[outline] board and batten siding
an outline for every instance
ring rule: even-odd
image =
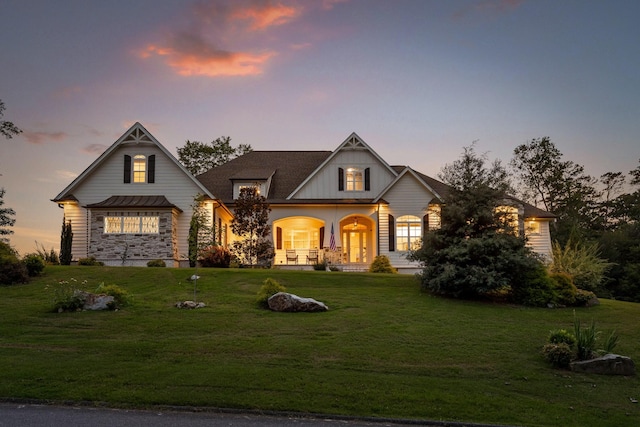
[[[364,150],[345,150],[339,152],[319,171],[295,195],[295,199],[333,199],[356,198],[366,198],[371,199],[377,196],[382,190],[388,186],[395,177],[392,172],[375,157],[371,152]],[[338,182],[338,173],[339,167],[345,170],[350,167],[355,167],[360,168],[364,171],[366,168],[370,168],[370,191],[339,191]]]
[[[114,195],[125,196],[139,196],[162,195],[171,203],[183,210],[178,216],[177,230],[178,240],[178,252],[181,258],[188,256],[188,232],[194,198],[200,191],[197,185],[169,158],[156,145],[140,143],[120,146],[80,183],[77,188],[72,189],[72,193],[80,202],[81,206],[100,202]],[[123,180],[124,155],[134,156],[139,154],[147,156],[155,155],[155,183],[131,183],[125,184]],[[74,224],[74,250],[80,246],[80,240],[88,240],[86,218],[83,223],[84,229],[76,229]],[[128,210],[119,208],[118,211]],[[132,212],[136,209],[127,209]]]

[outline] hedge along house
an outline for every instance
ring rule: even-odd
[[[136,123],[128,130],[53,200],[64,209],[64,220],[71,222],[73,234],[72,256],[74,260],[92,256],[108,265],[145,265],[149,260],[162,259],[170,266],[188,266],[188,235],[195,197],[201,196],[204,207],[208,210],[212,225],[216,226],[216,238],[223,243],[227,238],[226,230],[232,217],[231,213],[196,179],[140,124]]]
[[[324,260],[344,270],[366,270],[376,255],[386,255],[400,272],[416,272],[420,266],[407,260],[406,255],[419,244],[425,231],[440,226],[440,204],[446,200],[449,186],[405,166],[390,166],[354,132],[333,151],[253,151],[194,177],[138,122],[127,131],[53,200],[63,208],[65,221],[71,222],[74,235],[72,252],[73,260],[92,256],[108,265],[145,265],[149,260],[160,259],[173,266],[188,266],[188,235],[195,197],[200,196],[214,234],[211,239],[226,248],[235,238],[230,229],[234,205],[241,189],[246,186],[257,187],[272,209],[270,215],[271,236],[275,252],[274,266],[303,269]],[[555,217],[547,212],[514,199],[505,204],[534,251],[547,255],[552,251],[548,224]]]
[[[420,268],[417,263],[408,261],[406,255],[419,244],[424,232],[440,225],[440,207],[450,188],[443,183],[405,166],[390,166],[354,132],[333,151],[253,151],[199,175],[197,179],[231,211],[240,189],[246,186],[256,186],[271,206],[270,222],[275,253],[274,265],[290,268],[304,268],[323,259],[345,270],[366,270],[376,255],[386,255],[400,272],[416,272]],[[529,244],[534,251],[549,256],[552,250],[548,224],[555,218],[552,214],[515,199],[505,201],[505,208],[511,212],[520,232],[526,235]]]

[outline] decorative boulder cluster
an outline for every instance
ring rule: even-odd
[[[270,297],[268,300],[269,309],[280,312],[318,312],[327,311],[328,307],[323,303],[311,298],[304,298],[293,294],[282,292],[278,292]]]

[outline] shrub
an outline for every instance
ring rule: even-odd
[[[391,263],[388,257],[384,255],[380,255],[375,257],[369,269],[369,272],[374,273],[397,273],[396,269],[392,267]]]
[[[512,297],[515,303],[537,307],[544,307],[551,303],[556,299],[556,295],[554,291],[554,282],[550,277],[546,269],[541,263],[531,268],[522,270],[517,283],[512,284]]]
[[[566,306],[575,306],[577,289],[573,282],[571,276],[565,273],[553,273],[549,276],[553,283],[553,289],[556,296],[556,302],[561,305]]]
[[[571,333],[564,329],[551,330],[548,340],[549,344],[558,344],[563,343],[567,344],[571,349],[576,343],[576,337]]]
[[[326,271],[328,265],[326,261],[327,260],[322,260],[313,264],[313,269],[317,271]]]
[[[38,254],[32,253],[34,254],[28,254],[23,257],[22,261],[25,266],[27,270],[28,275],[31,277],[37,276],[41,274],[45,267],[45,260]]]
[[[85,302],[85,298],[77,286],[77,281],[73,278],[68,281],[61,281],[54,285],[53,306],[53,312],[65,312],[81,310]],[[83,284],[86,284],[86,280]]]
[[[201,256],[199,260],[201,266],[207,268],[211,267],[218,268],[229,268],[231,261],[231,254],[229,250],[221,246],[210,246],[206,248],[201,252]]]
[[[147,262],[147,267],[166,267],[166,263],[162,260],[160,259],[156,259]]]
[[[18,259],[17,252],[8,244],[0,241],[0,285],[10,285],[20,283],[26,283],[29,279],[28,272],[26,266]]]
[[[599,333],[596,329],[594,320],[592,321],[591,326],[586,328],[582,327],[581,323],[577,318],[574,322],[574,334],[576,338],[576,342],[577,360],[588,360],[593,358],[596,353],[596,343]]]
[[[567,274],[572,277],[574,283],[577,288],[593,291],[597,290],[603,281],[605,273],[613,264],[599,257],[599,248],[597,243],[575,243],[570,241],[563,247],[557,242],[553,242],[552,253],[553,259],[550,268],[552,272],[563,273]]]
[[[122,288],[114,284],[109,285],[105,285],[102,283],[96,288],[96,293],[101,294],[105,294],[114,297],[114,306],[109,308],[113,309],[125,306],[129,304],[130,298],[128,292]]]
[[[78,265],[85,266],[103,266],[104,264],[103,262],[97,261],[95,257],[91,256],[92,257],[84,258],[80,258],[78,261]]]
[[[257,295],[257,303],[259,307],[264,308],[268,308],[268,299],[273,295],[279,292],[286,292],[286,288],[275,280],[268,277],[263,283]]]
[[[615,348],[617,345],[619,337],[616,332],[615,330],[608,335],[606,340],[602,349],[602,353],[606,354],[611,353],[612,353]]]
[[[577,289],[574,306],[586,306],[592,303],[592,301],[597,300],[596,296],[593,292],[580,289]]]
[[[542,352],[546,360],[556,367],[561,368],[567,368],[572,360],[573,356],[573,351],[567,343],[561,342],[556,344],[548,343],[543,347]]]
[[[36,241],[36,250],[38,255],[44,260],[45,264],[52,265],[56,265],[60,264],[59,256],[52,247],[48,252],[45,248],[44,245],[40,244]]]

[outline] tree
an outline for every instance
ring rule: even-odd
[[[71,221],[67,221],[63,218],[61,234],[60,258],[60,265],[70,265],[72,258],[72,247],[73,235]]]
[[[272,243],[266,239],[270,232],[270,227],[268,224],[269,214],[271,210],[267,202],[265,197],[258,194],[258,189],[254,186],[241,188],[239,196],[235,203],[234,213],[235,215],[232,221],[231,226],[233,233],[241,237],[241,240],[233,242],[233,251],[237,258],[243,263],[251,265],[261,264],[261,265],[269,263],[272,259],[274,254]]]
[[[6,139],[10,139],[14,136],[23,132],[16,126],[12,123],[13,122],[0,120],[0,132]],[[0,99],[0,119],[4,116],[4,111],[6,108],[4,102]]]
[[[202,204],[204,197],[199,194],[194,198],[194,202],[192,205],[192,217],[190,223],[188,243],[189,254],[188,255],[190,267],[195,267],[203,249],[211,245],[212,243],[212,231],[207,218],[207,213]]]
[[[509,199],[507,190],[511,189],[506,169],[497,160],[489,168],[485,165],[487,157],[476,155],[473,146],[465,148],[460,159],[444,167],[439,178],[452,187],[441,209],[441,228],[427,231],[421,248],[411,253],[410,259],[419,261],[424,268],[420,276],[423,289],[438,294],[462,298],[478,298],[496,291],[509,290],[511,286],[524,271],[538,268],[540,263],[526,246],[524,238],[514,231],[512,214],[503,208]]]
[[[522,197],[526,200],[536,205],[541,205],[546,210],[556,215],[557,219],[552,230],[552,237],[564,244],[573,236],[582,237],[591,230],[599,229],[598,215],[600,194],[595,187],[597,180],[586,174],[583,167],[571,161],[562,161],[562,153],[548,137],[542,137],[516,147],[514,151],[514,156],[510,163],[520,180]]]
[[[188,171],[194,175],[199,175],[234,158],[252,151],[251,145],[241,144],[234,148],[231,145],[231,138],[223,136],[216,139],[208,144],[197,141],[191,141],[187,140],[184,146],[177,149],[179,161],[186,167]]]
[[[13,230],[6,227],[12,227],[15,223],[15,211],[10,208],[1,208],[4,204],[4,200],[3,200],[5,192],[6,192],[4,188],[0,188],[0,242],[8,242],[8,238],[1,236],[7,236],[13,234]]]

